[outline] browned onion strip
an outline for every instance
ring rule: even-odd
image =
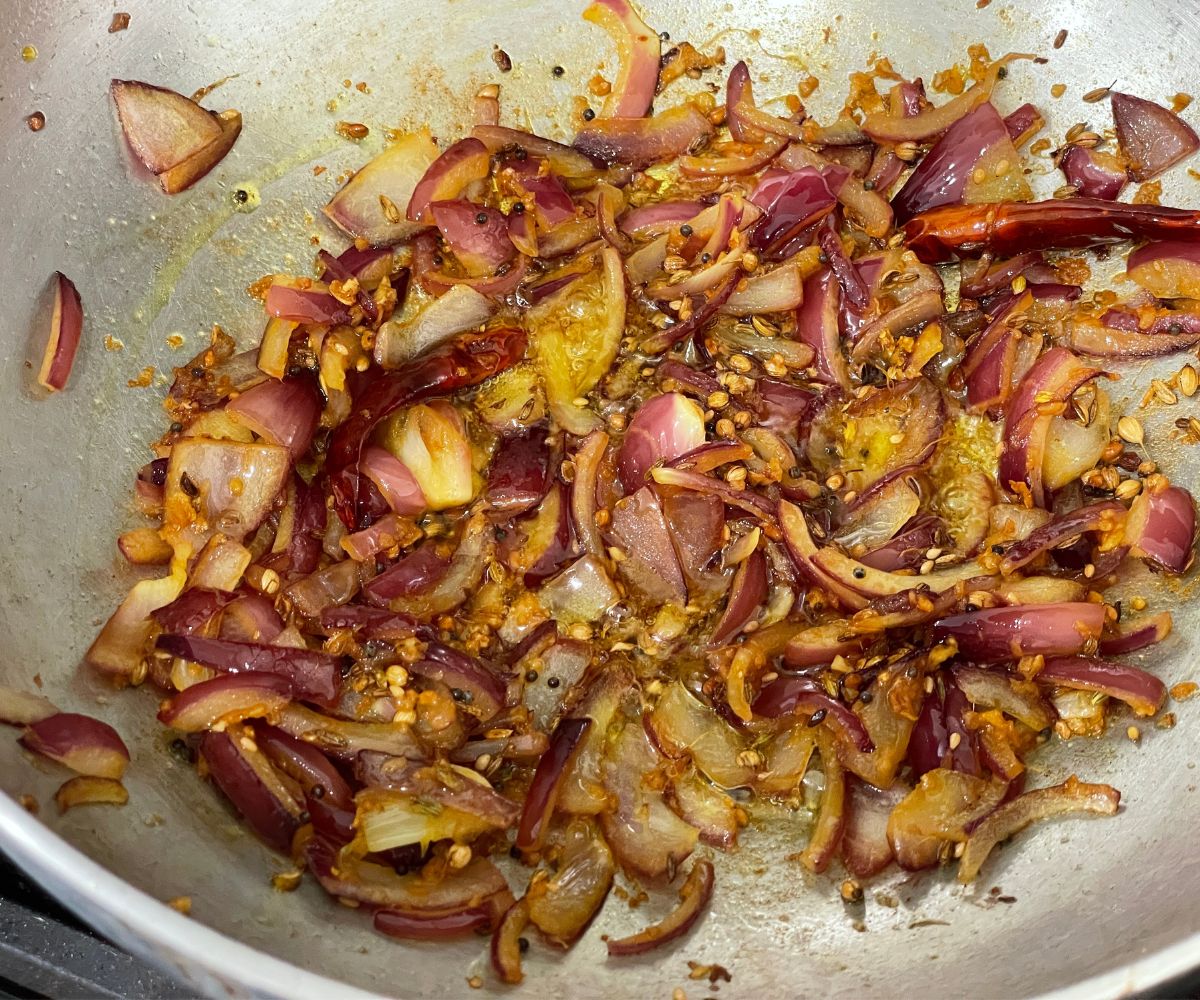
[[[119,780],[85,775],[80,775],[66,781],[55,793],[55,801],[61,814],[76,806],[96,804],[126,805],[129,797],[127,789]]]
[[[520,940],[522,933],[529,924],[529,904],[523,899],[511,906],[493,933],[491,940],[490,951],[491,964],[502,981],[509,984],[519,984],[524,978],[522,967]]]
[[[701,916],[711,899],[714,882],[714,871],[712,863],[706,859],[697,859],[693,864],[686,880],[680,890],[680,905],[661,921],[631,936],[606,942],[609,956],[625,956],[645,953],[688,932]]]
[[[1084,783],[1072,776],[1062,784],[1028,792],[1000,807],[977,826],[967,841],[959,864],[958,881],[965,883],[973,880],[995,846],[1036,821],[1074,813],[1092,813],[1100,815],[1114,815],[1119,808],[1120,792],[1109,785]]]

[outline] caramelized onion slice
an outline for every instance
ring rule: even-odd
[[[680,890],[680,905],[661,921],[633,935],[606,942],[609,956],[622,956],[642,954],[685,934],[694,926],[706,909],[711,899],[714,882],[714,871],[712,863],[706,859],[697,859],[693,864],[687,878]]]
[[[973,881],[995,845],[1019,832],[1035,821],[1076,813],[1091,813],[1101,815],[1114,815],[1119,808],[1120,792],[1109,785],[1084,783],[1073,775],[1062,784],[1027,792],[997,809],[977,826],[968,839],[959,865],[958,880],[964,883]]]

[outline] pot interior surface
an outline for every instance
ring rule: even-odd
[[[503,122],[563,136],[571,104],[600,64],[615,64],[607,38],[578,19],[583,3],[355,0],[163,3],[129,0],[129,30],[108,34],[109,13],[81,0],[44,4],[6,0],[0,76],[0,226],[11,297],[0,322],[5,419],[0,424],[1,682],[27,688],[37,676],[60,705],[97,714],[116,725],[133,751],[128,807],[53,814],[52,793],[64,774],[0,738],[0,788],[41,802],[38,820],[5,801],[0,816],[6,845],[64,900],[126,945],[158,957],[205,989],[323,997],[350,986],[391,996],[461,997],[474,973],[494,992],[483,941],[410,946],[375,936],[363,915],[334,904],[313,884],[280,894],[269,878],[290,866],[243,832],[224,803],[171,753],[149,690],[115,692],[76,666],[95,632],[136,577],[115,551],[115,532],[140,523],[130,501],[132,479],[164,421],[160,405],[172,370],[203,345],[214,322],[249,347],[261,335],[262,311],[245,287],[273,270],[307,273],[316,246],[345,246],[319,212],[343,174],[382,147],[383,130],[429,124],[444,138],[469,128],[471,97],[482,83],[500,82]],[[1120,818],[1044,825],[997,854],[976,886],[964,890],[947,874],[887,878],[868,889],[863,907],[842,904],[836,876],[811,876],[787,856],[803,847],[802,825],[783,815],[746,830],[740,851],[720,859],[713,909],[683,942],[639,959],[606,960],[602,936],[641,927],[673,894],[635,911],[614,896],[583,940],[565,955],[536,943],[527,956],[525,995],[668,997],[677,986],[699,996],[687,962],[721,963],[734,977],[719,996],[961,994],[1026,996],[1102,977],[1082,991],[1095,996],[1145,986],[1200,960],[1199,876],[1187,834],[1200,824],[1194,731],[1200,716],[1194,703],[1172,706],[1180,724],[1170,731],[1144,726],[1140,745],[1130,745],[1120,724],[1102,741],[1076,741],[1034,760],[1044,782],[1076,774],[1123,790]],[[1199,89],[1200,8],[1191,3],[1060,0],[1044,3],[878,0],[829,6],[805,0],[754,0],[706,4],[645,0],[646,21],[673,37],[749,59],[761,95],[792,93],[802,75],[821,79],[808,108],[829,119],[844,100],[847,74],[886,54],[901,74],[924,76],[966,59],[970,43],[1046,56],[1047,63],[1015,62],[997,97],[1003,112],[1032,99],[1049,119],[1048,136],[1061,136],[1074,121],[1108,127],[1107,105],[1082,103],[1082,94],[1108,84],[1156,100]],[[242,110],[246,127],[231,155],[191,191],[169,200],[130,160],[106,91],[111,77],[145,80],[187,92],[226,77],[205,104]],[[48,400],[31,391],[30,338],[47,316],[48,276],[58,268],[75,279],[85,304],[86,336],[69,390]],[[1169,684],[1194,679],[1197,648],[1195,603],[1186,584],[1167,596],[1141,578],[1129,590],[1179,602],[1175,634],[1147,658]],[[1146,413],[1148,452],[1182,484],[1196,483],[1195,460],[1167,442],[1174,410]],[[53,834],[158,901],[190,895],[192,924],[73,860]],[[1178,358],[1123,369],[1113,400],[1137,402],[1150,377],[1179,367]],[[1181,167],[1165,178],[1163,204],[1200,205],[1200,185]],[[1030,161],[1041,194],[1062,183],[1045,156]],[[359,145],[335,135],[338,120],[367,123],[372,135]],[[232,192],[249,184],[262,196],[256,211],[238,211]],[[195,926],[203,925],[302,971],[263,959]],[[492,57],[494,45],[509,53],[514,69],[501,75]],[[45,114],[46,128],[34,134],[23,121],[34,110]]]

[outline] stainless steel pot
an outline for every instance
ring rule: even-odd
[[[243,290],[263,273],[309,266],[312,234],[337,242],[314,211],[336,187],[337,175],[378,148],[383,127],[430,123],[445,136],[468,124],[470,97],[481,83],[499,81],[507,119],[553,130],[600,60],[613,61],[605,39],[577,19],[583,2],[440,0],[430,3],[269,0],[128,0],[129,30],[109,35],[111,11],[81,0],[43,4],[5,0],[0,58],[0,217],[8,304],[0,321],[4,416],[0,424],[0,681],[26,686],[39,676],[52,698],[114,721],[134,751],[129,807],[52,815],[51,794],[63,775],[0,737],[0,786],[11,795],[33,794],[43,806],[37,818],[0,795],[2,846],[69,906],[127,948],[164,965],[206,994],[328,998],[335,995],[462,996],[469,974],[487,975],[481,943],[410,947],[375,937],[360,915],[335,906],[315,886],[280,895],[268,881],[285,864],[241,832],[218,798],[168,752],[148,691],[114,693],[75,666],[98,626],[133,579],[111,544],[114,531],[137,521],[127,499],[134,470],[146,460],[168,371],[195,350],[214,321],[246,343],[258,338],[261,312]],[[1117,820],[1049,825],[1026,834],[988,866],[979,887],[964,891],[937,874],[871,887],[864,911],[846,910],[831,879],[811,877],[784,857],[799,846],[788,822],[746,832],[740,852],[722,860],[713,912],[686,942],[636,961],[607,962],[600,938],[646,920],[614,898],[584,941],[565,957],[531,949],[525,995],[664,997],[679,985],[695,994],[685,960],[722,963],[734,974],[721,996],[1030,995],[1112,996],[1151,986],[1200,962],[1199,872],[1190,843],[1200,820],[1193,735],[1200,711],[1178,705],[1178,729],[1147,732],[1135,747],[1121,733],[1060,748],[1038,766],[1115,783],[1126,795]],[[926,75],[964,57],[968,43],[1047,56],[1048,65],[1015,64],[1001,101],[1036,100],[1058,136],[1076,119],[1107,125],[1105,106],[1081,104],[1081,94],[1110,82],[1154,99],[1199,89],[1200,7],[1167,0],[1115,5],[1097,0],[996,0],[982,11],[968,0],[884,0],[836,5],[769,0],[707,5],[645,0],[650,24],[750,60],[763,94],[787,92],[802,71],[823,80],[810,108],[828,115],[844,95],[846,73],[885,53],[903,73]],[[130,165],[106,93],[110,77],[145,79],[187,92],[228,75],[206,103],[240,108],[247,126],[231,156],[190,193],[168,200]],[[45,316],[47,277],[58,267],[75,278],[83,295],[88,327],[73,383],[59,398],[37,399],[25,360],[30,333]],[[1185,605],[1176,635],[1149,657],[1171,684],[1192,677],[1198,641]],[[1174,411],[1148,417],[1150,452],[1187,481],[1182,464],[1164,445]],[[1178,169],[1165,185],[1164,202],[1197,205],[1197,183]],[[337,120],[364,121],[373,131],[362,150],[334,135]],[[1115,394],[1136,400],[1155,367],[1126,373]],[[262,192],[256,212],[237,213],[231,192],[244,183]],[[157,901],[182,895],[193,899],[190,921]],[[490,56],[494,44],[509,52],[515,69],[501,76]],[[126,386],[149,364],[156,372],[148,389]],[[45,129],[34,134],[23,119],[43,111]],[[1038,166],[1043,191],[1058,185],[1048,166]],[[366,81],[369,93],[343,88],[342,80]],[[1051,42],[1063,27],[1070,33],[1060,51]]]

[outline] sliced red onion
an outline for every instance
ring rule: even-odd
[[[1170,634],[1173,622],[1170,612],[1163,612],[1157,615],[1128,624],[1119,634],[1102,638],[1097,651],[1103,656],[1124,655],[1147,647],[1163,640]]]
[[[554,174],[570,178],[591,178],[598,173],[596,162],[571,147],[519,130],[498,126],[476,126],[472,134],[484,144],[490,152],[494,153],[523,150],[529,156],[541,157],[548,161]]]
[[[317,618],[325,608],[346,604],[357,594],[361,586],[361,568],[352,560],[343,560],[332,564],[289,585],[283,593],[296,612],[309,618]]]
[[[1112,816],[1119,808],[1120,793],[1110,786],[1083,783],[1073,776],[1062,784],[1027,792],[999,807],[975,827],[967,841],[959,865],[958,880],[965,883],[975,878],[993,848],[1022,830],[1032,822],[1066,814],[1087,812]]]
[[[739,60],[732,69],[727,77],[725,106],[726,112],[726,123],[733,139],[739,142],[751,143],[761,140],[763,134],[753,126],[746,125],[738,114],[738,107],[744,101],[751,106],[754,102],[752,84],[748,68],[744,60]]]
[[[602,462],[609,442],[609,437],[604,431],[596,430],[587,436],[574,454],[575,476],[571,484],[570,507],[575,534],[584,553],[598,559],[604,559],[604,547],[596,522],[598,479]]]
[[[895,537],[862,556],[859,560],[866,566],[888,572],[893,572],[918,565],[925,560],[924,552],[936,545],[944,523],[938,517],[919,515],[911,520]]]
[[[968,775],[979,776],[983,773],[977,752],[975,732],[966,725],[965,717],[970,708],[970,703],[952,675],[944,677],[944,693],[940,695],[936,688],[923,701],[918,719],[911,732],[906,754],[908,764],[918,776],[935,769],[945,767]]]
[[[179,559],[173,566],[170,575],[157,579],[143,580],[136,584],[110,618],[85,654],[85,661],[97,670],[114,677],[129,678],[144,661],[152,631],[151,613],[177,599],[187,581],[186,568]]]
[[[983,258],[968,272],[965,263],[960,290],[961,296],[978,299],[1009,288],[1014,280],[1032,266],[1043,263],[1044,259],[1040,252],[1030,251],[1008,259],[993,262]]]
[[[79,775],[64,782],[55,792],[55,799],[60,815],[79,805],[104,804],[123,806],[128,802],[128,790],[118,781],[113,779]]]
[[[505,702],[505,686],[500,679],[478,660],[445,646],[431,642],[426,652],[427,659],[407,664],[409,672],[444,684],[450,688],[462,710],[485,722],[498,714]]]
[[[457,198],[470,183],[487,178],[490,167],[489,150],[478,138],[469,137],[453,144],[432,162],[412,189],[412,194],[405,208],[408,221],[430,223],[429,210],[432,202],[445,201]]]
[[[354,900],[369,906],[433,915],[446,913],[489,904],[495,899],[511,898],[506,880],[495,866],[484,857],[475,856],[461,869],[448,868],[440,879],[432,879],[419,870],[400,876],[393,867],[362,859],[350,850],[342,850],[321,835],[308,840],[304,853],[309,869],[329,894],[337,898]]]
[[[309,449],[319,421],[322,404],[316,388],[309,380],[302,378],[289,378],[282,381],[269,380],[246,391],[227,403],[226,411],[267,441],[288,448],[294,462],[299,460]]]
[[[38,376],[38,383],[50,391],[58,391],[65,388],[73,366],[83,330],[83,314],[80,296],[73,282],[60,272],[56,271],[53,277],[54,285],[54,298],[47,339]]]
[[[414,240],[413,277],[427,292],[438,297],[456,287],[468,287],[481,294],[500,299],[514,292],[525,278],[529,264],[528,258],[518,255],[514,261],[501,264],[494,274],[459,277],[441,269],[436,262],[436,241],[428,234],[423,234]],[[546,248],[542,247],[543,255],[548,253]]]
[[[157,175],[177,166],[220,139],[221,128],[216,116],[182,94],[142,82],[113,79],[110,85],[110,90],[124,134],[136,156],[148,170]]]
[[[831,663],[835,657],[853,655],[860,651],[863,640],[852,632],[847,622],[843,620],[807,628],[799,632],[789,641],[784,657],[788,666],[797,669]]]
[[[682,775],[672,776],[664,791],[664,797],[668,804],[684,821],[697,828],[701,842],[726,851],[736,847],[740,822],[739,809],[732,798],[700,776],[694,768],[689,768]]]
[[[1061,545],[1085,532],[1094,531],[1111,532],[1119,526],[1124,514],[1124,506],[1117,501],[1102,501],[1082,507],[1056,518],[1047,524],[1036,529],[1024,539],[1006,548],[1000,570],[1005,574],[1009,574],[1025,566],[1042,554]]]
[[[651,486],[644,486],[614,505],[611,516],[611,532],[624,556],[617,564],[617,570],[627,584],[644,598],[656,603],[673,602],[680,605],[686,602],[686,584],[656,492]]]
[[[318,259],[323,268],[323,280],[346,282],[352,280],[358,280],[354,273],[338,259],[327,251],[322,249],[318,253]],[[355,301],[362,310],[365,318],[369,322],[374,323],[378,318],[378,307],[374,299],[365,288],[359,287],[355,294]],[[390,265],[383,273],[387,274],[390,270]],[[262,353],[260,348],[260,368]],[[403,290],[398,294],[403,295]]]
[[[1190,298],[1200,297],[1200,245],[1182,240],[1166,240],[1147,243],[1132,252],[1127,259],[1127,274],[1133,281],[1159,299]]]
[[[1125,169],[1117,158],[1109,153],[1073,144],[1064,153],[1059,164],[1067,182],[1084,197],[1112,201],[1117,199],[1128,179]]]
[[[283,709],[272,723],[288,734],[311,743],[322,751],[339,760],[352,760],[361,752],[371,750],[395,756],[402,756],[415,760],[425,759],[426,751],[418,742],[408,727],[387,723],[346,721],[316,712],[293,702]]]
[[[526,214],[532,209],[539,226],[543,231],[548,231],[567,224],[577,219],[576,205],[562,182],[554,173],[542,175],[521,176],[520,185],[532,201],[532,205],[526,205]]]
[[[212,729],[219,724],[227,725],[247,719],[272,715],[289,703],[294,696],[291,683],[287,678],[271,674],[251,672],[219,676],[193,685],[164,702],[157,715],[160,722],[180,732],[193,733]]]
[[[337,807],[353,809],[353,791],[337,769],[323,753],[312,745],[263,722],[257,722],[254,727],[255,743],[277,768],[300,785],[309,799],[319,798]]]
[[[228,673],[263,673],[279,675],[290,681],[298,697],[323,705],[333,705],[336,701],[341,683],[341,658],[328,654],[308,650],[193,636],[164,635],[157,640],[156,649]]]
[[[745,742],[741,734],[686,690],[680,681],[669,685],[660,697],[654,709],[644,720],[647,732],[658,749],[668,756],[689,758],[695,762],[696,768],[717,785],[724,788],[750,787],[754,779],[754,770],[739,762],[738,758],[745,748]]]
[[[861,312],[867,307],[871,298],[870,293],[857,268],[854,267],[846,256],[840,238],[827,228],[823,228],[818,237],[818,243],[828,259],[830,269],[840,285],[844,302],[857,311]]]
[[[938,318],[944,309],[941,291],[929,290],[918,293],[865,326],[859,334],[851,353],[854,360],[860,362],[867,358],[884,332],[895,336],[906,330]]]
[[[878,789],[852,776],[848,782],[845,810],[845,825],[840,847],[842,859],[848,871],[857,878],[868,878],[879,873],[893,861],[894,854],[887,836],[888,822],[892,809],[902,801],[909,791],[907,787],[899,785],[887,790]]]
[[[369,814],[392,808],[411,813],[413,808],[432,817],[438,817],[437,807],[460,814],[467,819],[501,830],[513,826],[520,814],[520,807],[494,790],[484,779],[474,777],[474,772],[443,764],[428,765],[373,752],[361,752],[355,761],[355,778],[373,793],[360,792],[357,798],[364,835],[373,850],[387,849],[383,843],[376,844],[377,835],[397,847],[396,838],[408,836],[408,831],[392,835],[384,830],[387,819]]]
[[[343,607],[327,608],[320,615],[319,624],[322,629],[332,631],[346,629],[359,632],[367,639],[397,640],[415,636],[426,637],[431,630],[409,615],[393,612],[381,607],[370,607],[358,605],[348,605]]]
[[[680,937],[689,932],[705,911],[711,899],[714,882],[714,869],[712,863],[706,859],[699,859],[694,862],[680,891],[680,905],[661,921],[631,936],[606,942],[609,956],[621,956],[642,954]]]
[[[621,732],[602,766],[603,785],[616,804],[615,813],[601,815],[601,824],[607,841],[617,857],[626,868],[648,878],[658,877],[674,869],[693,851],[699,832],[676,816],[663,801],[661,794],[645,781],[658,766],[660,759],[640,722],[628,722]]]
[[[886,185],[876,183],[872,188],[868,189],[860,177],[852,173],[838,184],[831,188],[852,219],[871,237],[882,238],[891,230],[893,222],[893,211],[887,200],[878,193],[878,189],[886,189]],[[823,155],[800,143],[793,143],[779,155],[779,164],[793,171],[807,167],[824,170],[832,168],[837,161],[833,157],[835,150],[829,150]]]
[[[550,644],[540,649],[528,664],[517,663],[516,672],[521,675],[531,668],[536,672],[536,678],[526,675],[521,692],[521,699],[528,711],[533,727],[544,732],[551,732],[562,714],[565,706],[574,702],[586,673],[595,661],[595,653],[590,643],[569,639],[559,639],[554,635]]]
[[[1055,716],[1053,710],[1027,682],[1013,678],[1003,672],[962,665],[954,668],[954,682],[972,704],[987,709],[996,709],[1018,720],[1035,731],[1045,730],[1054,722]]]
[[[758,315],[791,311],[800,306],[803,300],[804,279],[799,266],[786,261],[771,270],[758,272],[747,279],[745,288],[732,294],[721,308],[722,313],[738,316]]]
[[[950,127],[920,162],[891,203],[898,219],[904,221],[920,213],[942,205],[1007,200],[1029,200],[1032,195],[1020,166],[1020,161],[1004,123],[992,104],[986,100]],[[977,180],[981,171],[985,179]]]
[[[845,704],[830,697],[811,678],[792,675],[785,675],[765,686],[753,704],[754,716],[765,718],[774,718],[797,713],[812,716],[821,711],[827,713],[822,717],[839,732],[840,736],[865,754],[874,750],[874,744],[862,722]]]
[[[20,739],[22,745],[33,752],[64,765],[80,774],[119,780],[123,775],[130,758],[128,750],[118,733],[108,724],[87,715],[59,712],[34,721],[27,727]]]
[[[660,485],[671,486],[717,496],[727,504],[738,508],[761,518],[772,518],[774,514],[774,504],[768,499],[750,490],[737,490],[724,481],[714,477],[684,470],[659,466],[651,468],[651,478]]]
[[[1036,678],[1039,683],[1102,693],[1127,703],[1141,716],[1152,716],[1163,706],[1167,695],[1166,687],[1161,680],[1146,671],[1134,666],[1085,657],[1055,657],[1046,661]]]
[[[1135,498],[1130,509],[1125,531],[1125,541],[1132,546],[1134,554],[1171,573],[1184,573],[1193,560],[1196,531],[1195,503],[1191,494],[1181,486],[1169,486],[1158,491],[1144,490]]]
[[[626,233],[636,236],[657,236],[690,221],[704,210],[705,206],[698,201],[663,201],[654,202],[627,212],[619,220],[620,227]]]
[[[536,427],[501,440],[489,470],[484,497],[493,510],[510,516],[523,513],[540,503],[549,490],[553,480],[550,451],[547,441],[547,430],[543,427]]]
[[[824,779],[824,785],[814,827],[808,844],[800,856],[801,863],[810,871],[818,873],[826,870],[836,854],[842,838],[846,819],[846,786],[847,776],[839,755],[828,736],[821,733],[817,739]]]
[[[521,983],[524,977],[522,969],[522,950],[520,946],[521,936],[529,922],[529,903],[523,898],[511,906],[493,932],[490,947],[490,958],[493,969],[502,982],[513,985]]]
[[[753,618],[758,609],[767,600],[768,590],[766,558],[760,549],[756,551],[740,564],[734,577],[727,605],[709,641],[711,645],[724,645],[736,636]]]
[[[807,278],[804,284],[803,301],[797,313],[797,330],[800,340],[812,347],[815,353],[815,366],[817,378],[822,382],[848,389],[850,385],[849,374],[841,348],[838,318],[840,303],[840,288],[831,271],[826,270]]]
[[[507,220],[499,211],[462,199],[430,202],[429,209],[445,242],[469,275],[476,277],[491,274],[501,265],[512,259],[516,251],[510,238]]]
[[[967,657],[987,662],[1019,659],[1023,656],[1070,654],[1084,652],[1098,642],[1105,619],[1105,605],[1096,603],[1066,603],[1053,605],[1028,605],[982,609],[951,616],[936,622],[933,633],[935,642],[952,636],[957,642],[960,653]]]
[[[646,354],[661,354],[677,343],[702,331],[729,299],[740,282],[740,272],[735,272],[724,282],[706,296],[693,297],[693,311],[689,319],[678,322],[646,338],[642,343],[641,348]]]
[[[174,550],[163,540],[159,529],[146,526],[125,531],[117,538],[117,546],[123,557],[132,565],[168,565]]]
[[[610,889],[615,871],[615,864],[610,850],[592,824],[585,820],[576,820],[567,827],[553,878],[534,882],[526,896],[531,921],[551,943],[566,949],[581,935],[601,907]]]
[[[1113,119],[1119,143],[1130,164],[1130,174],[1136,182],[1150,180],[1192,154],[1200,147],[1200,140],[1195,131],[1174,112],[1155,103],[1127,94],[1115,92],[1110,95]]]
[[[703,411],[695,402],[678,393],[665,393],[648,400],[636,411],[629,425],[618,460],[619,475],[627,493],[633,493],[645,483],[647,472],[658,463],[675,459],[703,444],[705,440]]]
[[[1004,118],[1004,125],[1009,136],[1018,149],[1046,124],[1038,108],[1030,102],[1019,107]]]
[[[375,930],[390,937],[405,940],[440,941],[459,937],[490,928],[494,919],[492,907],[484,905],[432,915],[418,911],[410,913],[394,909],[383,909],[376,911],[373,919]]]
[[[25,726],[40,722],[59,713],[59,709],[48,699],[40,695],[4,685],[0,685],[0,722],[12,725]]]
[[[989,99],[1002,63],[997,63],[990,67],[986,77],[964,93],[941,106],[923,111],[915,115],[875,113],[868,115],[864,121],[861,131],[877,142],[899,143],[904,142],[921,142],[943,134],[957,122]]]
[[[690,104],[684,104],[649,118],[597,118],[579,131],[573,146],[586,155],[608,164],[618,163],[640,168],[684,154],[703,139],[712,134],[713,127],[706,116]]]
[[[527,210],[522,212],[509,214],[506,223],[508,237],[518,252],[526,256],[535,257],[539,255],[538,235],[533,213]]]
[[[316,287],[303,288],[275,281],[266,292],[265,305],[268,315],[281,319],[313,324],[346,324],[352,320],[349,308],[323,289]]]
[[[187,590],[173,602],[152,612],[152,618],[167,632],[181,634],[190,634],[200,630],[223,608],[235,599],[233,594],[200,587],[194,587]]]
[[[526,536],[530,546],[524,580],[527,587],[535,587],[555,574],[567,563],[578,555],[572,531],[572,523],[565,485],[556,482],[545,500],[531,517],[532,524]]]
[[[377,486],[392,510],[403,516],[411,516],[423,513],[427,509],[428,504],[420,485],[408,467],[386,449],[373,445],[364,449],[359,465],[361,472]]]
[[[603,106],[602,115],[614,118],[639,118],[649,113],[655,94],[658,81],[661,46],[658,34],[647,26],[628,0],[596,0],[584,11],[583,18],[605,29],[616,45],[620,69]]]
[[[396,638],[409,635],[418,623],[410,616],[385,610],[393,600],[411,597],[430,589],[444,577],[450,561],[434,544],[426,544],[416,548],[369,582],[363,588],[364,598],[376,607],[344,608],[340,614],[334,609],[327,609],[321,613],[321,622],[326,628],[364,628],[377,638],[389,638],[388,633],[397,632]]]
[[[592,723],[590,719],[569,719],[561,720],[556,728],[547,751],[539,761],[529,790],[526,795],[515,841],[517,848],[527,851],[539,849],[543,842],[565,778]]]
[[[679,161],[679,166],[683,174],[690,177],[721,177],[749,175],[757,172],[768,166],[785,147],[788,140],[782,136],[768,135],[752,152],[721,156],[682,156]]]
[[[750,202],[764,210],[764,217],[751,229],[750,246],[770,259],[786,248],[805,230],[826,216],[837,205],[837,193],[850,174],[844,167],[831,165],[824,170],[807,167],[785,174],[779,174],[761,181],[750,196]]]
[[[1168,314],[1156,320],[1150,331],[1144,332],[1124,328],[1121,318],[1124,314],[1117,310],[1111,310],[1098,321],[1086,318],[1073,318],[1067,323],[1072,348],[1083,354],[1098,357],[1127,358],[1144,358],[1157,357],[1190,349],[1200,342],[1200,317],[1193,317],[1189,314]]]
[[[422,537],[420,530],[410,520],[393,513],[389,513],[373,523],[370,527],[357,532],[346,534],[340,541],[340,547],[354,560],[361,563],[369,560],[381,552],[408,545]]]
[[[415,187],[438,156],[438,150],[426,128],[418,132],[400,136],[380,154],[357,171],[322,210],[326,215],[352,238],[361,239],[374,246],[383,246],[407,240],[425,227],[398,217],[409,205]],[[395,207],[390,213],[385,208],[381,198],[385,198]]]
[[[1007,784],[941,768],[924,773],[916,787],[890,814],[887,834],[898,864],[905,870],[918,870],[935,866],[947,844],[964,842],[967,838],[966,830],[993,811],[1004,796]]]
[[[492,299],[467,285],[455,285],[431,302],[406,324],[391,319],[383,323],[377,333],[374,351],[375,361],[386,369],[401,368],[427,352],[448,342],[456,335],[482,326],[495,312],[496,304]]]
[[[1011,483],[1024,483],[1028,485],[1035,506],[1044,506],[1043,467],[1047,435],[1054,412],[1042,412],[1046,403],[1065,402],[1082,385],[1101,374],[1100,370],[1083,365],[1075,355],[1063,348],[1053,348],[1042,355],[1021,381],[1005,407],[1004,450],[1000,457],[998,479],[1005,488]]]

